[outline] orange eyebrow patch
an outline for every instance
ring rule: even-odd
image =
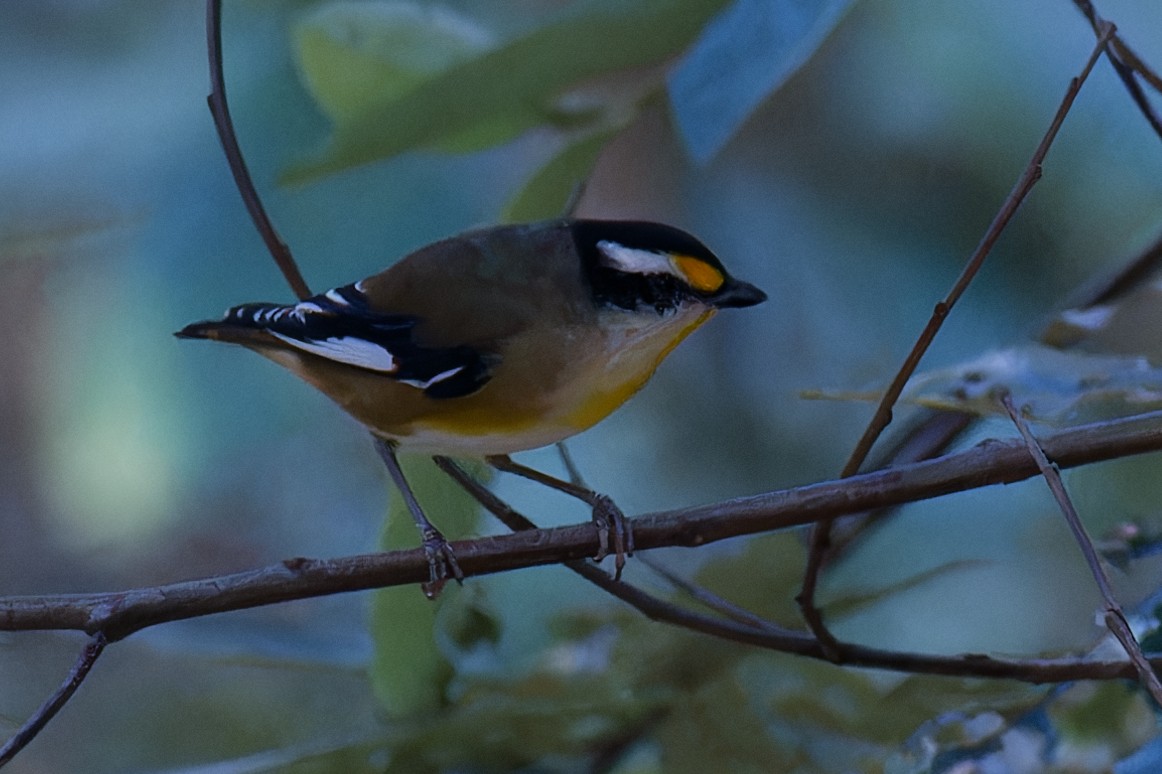
[[[677,269],[682,273],[691,287],[702,292],[714,292],[720,289],[724,282],[724,276],[719,270],[702,260],[692,256],[677,254],[672,256],[672,260]]]

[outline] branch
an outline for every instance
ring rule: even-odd
[[[1162,93],[1162,78],[1143,62],[1131,48],[1115,33],[1109,36],[1111,45],[1105,51],[1107,58],[1143,116],[1158,136],[1162,138],[1162,121],[1153,109],[1135,76],[1137,74],[1156,91]],[[1074,4],[1089,22],[1095,33],[1101,36],[1103,28],[1109,24],[1099,16],[1091,0],[1073,0]]]
[[[83,648],[66,678],[56,690],[0,749],[0,768],[11,761],[47,724],[71,698],[87,676],[98,658],[102,654],[107,643],[106,638],[100,632],[93,635]]]
[[[428,558],[422,549],[326,560],[293,559],[265,568],[227,576],[114,593],[0,598],[0,630],[76,629],[93,635],[65,681],[0,751],[0,767],[22,749],[73,695],[107,644],[159,623],[342,592],[423,582],[428,576]],[[702,600],[727,617],[698,614],[619,581],[583,559],[595,550],[597,539],[591,523],[545,530],[531,528],[533,524],[477,484],[481,501],[521,533],[462,542],[455,548],[467,576],[559,561],[652,619],[740,643],[853,666],[938,675],[1017,679],[1035,684],[1083,679],[1116,679],[1133,677],[1136,667],[1129,662],[1080,658],[1042,659],[1006,659],[977,654],[943,656],[883,650],[845,642],[824,643],[811,633],[793,631],[734,610],[723,611],[717,600]],[[716,504],[643,516],[634,521],[635,535],[639,549],[678,545],[697,546],[726,538],[832,518],[852,512],[906,503],[981,486],[1020,481],[1039,471],[1023,442],[986,441],[973,449],[928,461],[840,480]],[[1162,411],[1078,427],[1044,438],[1044,451],[1066,467],[1162,449]],[[1147,667],[1162,666],[1161,657]]]
[[[418,583],[428,578],[428,562],[422,548],[325,560],[297,558],[259,569],[224,576],[118,592],[0,597],[0,630],[78,630],[90,633],[103,632],[111,642],[159,623],[344,592]],[[644,515],[632,521],[637,550],[676,546],[694,547],[719,540],[803,525],[869,509],[909,503],[969,489],[1024,480],[1040,472],[1022,442],[989,440],[971,449],[906,466],[719,503]],[[591,522],[453,543],[466,577],[582,559],[594,554],[599,544]],[[1162,410],[1068,429],[1045,437],[1041,442],[1046,453],[1065,468],[1162,449]]]
[[[1051,461],[1033,434],[1027,422],[1014,405],[1011,395],[1006,391],[999,395],[998,399],[1017,428],[1031,456],[1035,461],[1080,548],[1097,586],[1105,608],[1104,617],[1107,627],[1119,642],[1134,665],[1140,681],[1158,706],[1162,707],[1162,684],[1143,654],[1121,607],[1114,594],[1112,586],[1101,559],[1066,489],[1058,469]]]
[[[1101,21],[1099,38],[1079,75],[1073,78],[1048,129],[1023,172],[999,210],[958,278],[945,298],[937,303],[929,320],[884,394],[872,418],[840,474],[844,477],[852,476],[859,471],[875,443],[892,420],[892,411],[904,388],[953,308],[975,277],[1001,234],[1042,174],[1042,164],[1076,97],[1110,38],[1116,30],[1112,24]],[[826,645],[834,645],[834,639],[828,630],[814,601],[819,574],[830,542],[830,521],[821,521],[812,531],[808,559],[801,590],[797,599],[802,614],[808,625]]]

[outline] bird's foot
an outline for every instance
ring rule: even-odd
[[[422,529],[422,545],[429,564],[429,580],[421,585],[424,594],[430,599],[436,599],[449,579],[458,583],[462,583],[464,577],[456,559],[455,554],[450,544],[439,531],[433,527]]]
[[[594,560],[600,562],[609,555],[612,541],[612,552],[615,558],[615,580],[620,580],[627,556],[632,556],[634,549],[634,542],[632,528],[630,521],[612,499],[605,495],[596,495],[593,502],[592,513],[592,520],[598,535],[599,545],[598,553],[594,556]]]

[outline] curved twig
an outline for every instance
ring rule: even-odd
[[[207,100],[220,141],[236,185],[248,211],[267,248],[292,290],[300,300],[312,295],[289,248],[278,234],[265,209],[257,192],[238,143],[228,105],[222,63],[221,28],[221,0],[207,0],[207,41],[211,86]]]

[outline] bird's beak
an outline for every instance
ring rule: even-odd
[[[716,308],[737,308],[753,306],[767,300],[767,294],[752,284],[740,280],[730,279],[720,290],[708,299],[709,303]]]

